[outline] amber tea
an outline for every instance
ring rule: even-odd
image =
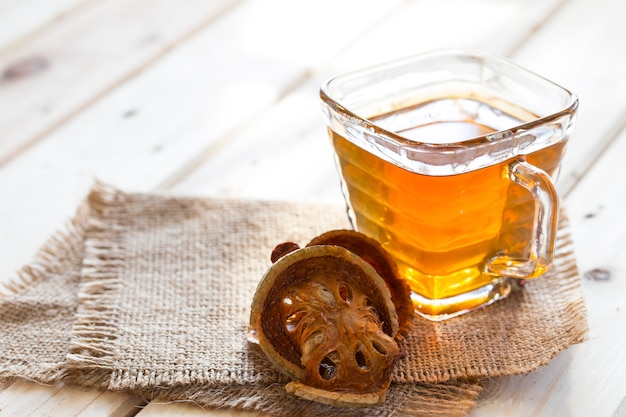
[[[389,250],[412,288],[415,311],[430,319],[439,320],[449,318],[505,297],[510,291],[514,279],[539,277],[548,270],[552,261],[559,201],[553,183],[559,170],[577,102],[569,92],[536,76],[525,73],[508,62],[484,54],[444,52],[357,73],[330,81],[322,90],[322,98],[327,105],[329,130],[352,223],[356,229],[375,238]],[[555,96],[536,101],[537,88],[550,90]],[[485,77],[493,79],[494,87]]]
[[[434,176],[419,174],[393,164],[378,156],[363,149],[331,130],[332,138],[353,220],[357,229],[379,240],[396,259],[401,273],[408,279],[413,290],[416,308],[428,315],[445,314],[449,309],[468,308],[478,301],[456,300],[453,305],[433,304],[428,300],[447,299],[481,288],[493,281],[493,275],[485,272],[485,261],[498,252],[505,240],[522,248],[509,247],[508,255],[512,261],[528,256],[526,246],[532,236],[534,204],[531,192],[506,179],[509,160],[474,171],[454,175]],[[467,121],[426,125],[423,133],[414,128],[408,136],[414,138],[424,135],[432,139],[464,136],[469,138],[495,130]],[[565,142],[561,142],[529,155],[527,159],[549,173],[554,174],[560,164]]]

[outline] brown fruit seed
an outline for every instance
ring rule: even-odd
[[[270,257],[272,263],[275,263],[279,259],[287,254],[292,252],[300,248],[299,244],[292,242],[285,242],[276,246],[273,250]]]

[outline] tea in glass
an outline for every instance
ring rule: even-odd
[[[577,106],[577,99],[566,90],[501,58],[475,51],[440,51],[334,78],[322,87],[321,94],[351,221],[356,229],[377,239],[394,256],[401,274],[410,282],[415,310],[432,321],[450,318],[505,297],[510,292],[513,279],[528,279],[540,276],[548,270],[552,261],[558,212],[558,198],[553,183],[557,176]]]

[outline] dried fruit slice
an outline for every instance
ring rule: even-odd
[[[329,404],[344,406],[369,406],[383,401],[391,380],[391,370],[396,360],[401,356],[398,344],[394,338],[399,330],[397,315],[387,285],[373,267],[358,256],[346,249],[338,246],[317,245],[295,250],[280,258],[266,273],[259,284],[252,303],[250,324],[256,331],[260,346],[270,360],[281,370],[296,380],[287,385],[287,390],[302,397]]]
[[[347,249],[356,254],[371,265],[385,281],[391,293],[392,300],[397,311],[400,329],[399,335],[406,336],[413,320],[414,312],[414,307],[411,298],[411,291],[407,282],[399,275],[396,264],[390,255],[378,241],[359,232],[345,229],[347,230],[334,230],[321,234],[310,241],[306,246],[323,245],[336,245]]]

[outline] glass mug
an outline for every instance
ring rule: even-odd
[[[502,58],[477,51],[445,50],[420,55],[335,77],[321,87],[320,94],[350,219],[354,228],[378,240],[394,257],[401,273],[410,283],[415,311],[428,319],[437,321],[456,316],[506,297],[518,280],[539,277],[550,268],[554,254],[559,200],[554,186],[579,101],[571,92]]]

